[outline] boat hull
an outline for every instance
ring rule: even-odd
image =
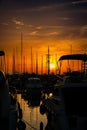
[[[27,98],[30,99],[40,99],[41,97],[41,90],[37,88],[33,88],[33,89],[28,88],[28,89],[26,93]]]

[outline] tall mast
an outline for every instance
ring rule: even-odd
[[[8,70],[9,66],[9,57],[7,55],[6,60],[6,73],[10,72],[8,71],[9,69]]]
[[[36,51],[36,74],[38,74],[38,53]]]
[[[33,71],[33,65],[32,54],[32,46],[31,48],[31,74]]]
[[[41,63],[41,74],[43,74],[43,56],[42,54]]]
[[[16,59],[16,71],[19,72],[20,68],[19,70],[19,66],[18,61],[19,63],[18,58],[19,60],[18,55],[18,48],[16,47],[15,53],[16,51],[15,55]]]
[[[48,69],[48,76],[50,73],[50,57],[49,46],[48,47],[48,52],[47,57]]]
[[[21,34],[21,74],[22,72],[22,63],[23,51],[23,40],[22,31]]]
[[[57,74],[57,55],[56,53],[55,57],[56,69],[55,73]]]
[[[25,74],[25,56],[22,58],[24,59],[23,64],[23,71]]]
[[[14,75],[15,72],[15,49],[13,49],[13,63],[12,68],[13,66],[12,71]]]

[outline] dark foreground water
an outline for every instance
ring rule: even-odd
[[[43,130],[45,130],[46,125],[47,123],[47,119],[45,114],[43,115],[41,115],[39,110],[40,108],[41,100],[40,102],[36,100],[35,102],[33,101],[23,100],[25,99],[21,98],[21,94],[18,94],[17,96],[18,102],[19,102],[21,107],[23,111],[23,119],[26,123],[27,127],[26,130],[40,130],[40,123],[43,122]]]

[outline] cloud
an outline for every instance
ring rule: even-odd
[[[16,19],[12,19],[12,22],[17,25],[22,26],[25,24],[21,21]]]
[[[43,29],[43,26],[38,26],[35,28],[39,30]]]
[[[85,26],[82,26],[82,30],[85,31],[87,31],[87,25],[83,25]]]
[[[60,34],[57,32],[52,32],[47,35],[54,36]]]
[[[81,27],[80,31],[81,35],[85,38],[87,38],[87,25],[85,25]]]
[[[79,1],[73,1],[72,4],[77,5],[78,4],[82,4],[87,3],[87,0],[82,0],[84,1],[81,0]]]
[[[28,34],[32,36],[37,36],[38,35],[38,31],[34,31]]]

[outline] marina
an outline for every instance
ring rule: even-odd
[[[86,103],[87,95],[87,55],[85,54],[74,54],[70,55],[64,55],[59,58],[59,60],[60,64],[58,70],[60,72],[56,75],[49,75],[51,74],[46,75],[24,74],[14,74],[6,76],[3,71],[0,71],[0,85],[1,83],[0,91],[1,95],[0,96],[1,105],[0,112],[1,114],[0,119],[2,123],[1,122],[0,128],[4,130],[7,126],[7,130],[19,130],[24,128],[24,130],[48,130],[50,129],[55,130],[59,129],[60,130],[86,130],[87,126],[86,124],[87,118],[87,107]],[[64,66],[61,61],[65,61],[68,60],[67,65]],[[0,56],[4,56],[6,54],[2,51],[0,51]],[[80,61],[76,63],[76,66],[75,63],[78,59]],[[2,125],[5,122],[6,126]],[[62,64],[63,66],[63,71],[62,68]],[[70,61],[73,60],[73,62]],[[63,72],[62,74],[60,73]]]
[[[0,0],[0,130],[87,130],[87,0]]]
[[[49,75],[51,74],[46,75],[28,74],[29,73],[7,75],[2,71],[0,71],[0,81],[1,87],[0,91],[1,93],[0,97],[1,107],[1,115],[0,119],[2,123],[0,127],[4,130],[4,129],[11,130],[64,130],[86,130],[87,128],[86,122],[87,120],[87,111],[86,113],[87,107],[86,103],[87,95],[87,55],[85,54],[72,54],[70,55],[64,55],[59,58],[60,65],[58,67],[58,72],[60,72],[56,75]],[[61,61],[65,61],[68,60],[67,63],[67,67],[65,63],[64,62],[64,66]],[[0,55],[2,56],[5,54],[1,50]],[[4,123],[7,125],[2,125]],[[63,69],[62,71],[62,67],[63,65]],[[79,62],[76,61],[79,60]],[[65,64],[65,69],[64,67]]]

